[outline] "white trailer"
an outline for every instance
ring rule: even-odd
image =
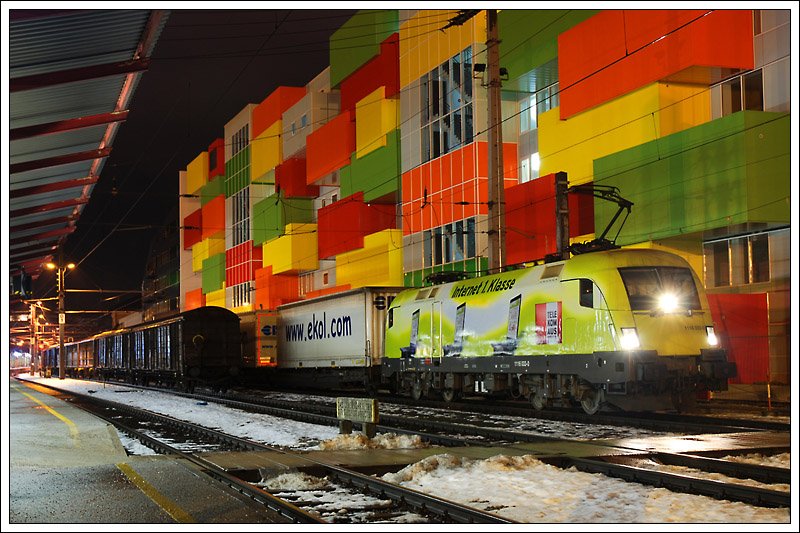
[[[309,385],[323,381],[330,386],[331,380],[343,384],[364,384],[380,374],[379,367],[383,353],[386,313],[393,299],[405,287],[365,287],[289,304],[278,307],[277,332],[277,364],[284,375],[303,376],[303,384]]]

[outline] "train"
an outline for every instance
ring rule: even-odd
[[[222,308],[206,307],[180,314],[173,319],[105,334],[66,346],[76,361],[67,370],[103,378],[151,381],[187,388],[204,382],[220,388],[236,383],[275,386],[295,385],[328,389],[355,387],[373,393],[380,389],[419,400],[429,394],[451,401],[466,395],[526,399],[536,411],[555,404],[581,408],[590,415],[603,408],[637,411],[688,408],[699,393],[727,390],[728,379],[736,375],[736,368],[719,345],[703,285],[686,260],[675,254],[653,249],[610,249],[508,270],[495,274],[450,281],[420,288],[390,287],[365,287],[239,315]],[[169,339],[170,356],[160,356],[158,338]],[[53,355],[47,355],[45,365],[53,365]],[[217,319],[226,326],[215,329]]]
[[[164,386],[190,392],[198,385],[209,386],[218,390],[224,390],[237,383],[242,363],[240,320],[237,314],[222,307],[209,306],[182,312],[166,319],[143,323],[136,326],[102,333],[80,341],[65,343],[65,377],[88,378],[123,381],[135,384]],[[40,369],[44,375],[57,375],[60,369],[59,345],[43,351]]]

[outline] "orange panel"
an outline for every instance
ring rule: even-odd
[[[350,284],[337,285],[339,286],[330,287],[309,292],[304,295],[303,299],[310,299],[326,295],[345,291],[351,288]]]
[[[488,143],[484,142],[477,142],[477,156],[476,177],[488,177]]]
[[[464,150],[463,148],[456,151],[451,154],[451,184],[455,185],[462,182],[464,174],[463,169]]]
[[[403,173],[401,176],[401,201],[405,203],[410,201],[412,197],[412,184],[411,186],[412,180],[413,170]]]
[[[640,21],[649,17],[654,33],[651,43],[633,52],[630,42],[627,46],[628,53],[615,59],[603,56],[599,60],[592,48],[596,41],[604,39],[616,32],[594,19],[608,17],[603,12],[559,35],[559,67],[561,93],[560,118],[565,119],[575,114],[633,91],[653,82],[665,80],[710,85],[720,80],[728,69],[753,69],[754,55],[752,41],[752,14],[750,10],[717,10],[663,36],[658,34],[670,23],[660,11],[635,12],[634,18]],[[639,44],[646,38],[637,33],[633,42]]]
[[[452,186],[452,171],[451,169],[453,157],[453,153],[451,153],[446,155],[440,159],[441,165],[441,185],[442,189],[446,189]]]
[[[434,192],[438,192],[442,190],[441,165],[441,158],[438,158],[430,162],[430,170],[431,184],[428,190],[429,195]]]
[[[468,182],[474,179],[476,175],[475,163],[475,147],[476,143],[472,143],[466,147],[463,152],[462,169],[462,182]]]
[[[202,292],[202,288],[197,288],[197,289],[190,291],[185,292],[185,311],[199,308],[205,306],[205,296]]]
[[[252,122],[252,127],[251,138],[254,139],[277,121],[281,119],[282,114],[290,107],[305,96],[306,92],[305,87],[299,87],[279,86],[257,106],[253,109],[251,118]]]
[[[680,28],[705,14],[708,10],[627,10],[623,11],[625,38],[629,54]]]
[[[558,47],[559,87],[562,92],[566,88],[570,88],[586,76],[603,69],[626,56],[625,41],[625,32],[623,10],[604,10],[599,13],[562,33],[558,36]]]
[[[517,146],[517,143],[503,143],[503,165],[504,187],[505,188],[518,184]]]
[[[332,172],[350,163],[350,158],[356,147],[355,124],[350,112],[345,111],[307,136],[306,144],[307,183],[312,184]]]

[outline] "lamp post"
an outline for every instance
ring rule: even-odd
[[[69,263],[64,266],[62,260],[59,265],[51,262],[47,263],[46,267],[51,270],[56,270],[57,274],[58,301],[59,323],[59,379],[65,379],[66,365],[66,355],[64,347],[64,332],[66,319],[66,315],[64,307],[64,297],[65,293],[64,282],[64,275],[66,271],[75,268],[75,263]]]

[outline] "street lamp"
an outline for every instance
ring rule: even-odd
[[[66,319],[66,315],[64,307],[64,296],[65,292],[64,283],[64,275],[67,270],[71,270],[75,268],[75,264],[71,263],[61,266],[51,262],[47,262],[46,267],[50,270],[57,270],[57,276],[58,299],[59,321],[59,379],[65,379],[66,368],[66,355],[64,345],[64,331]]]

